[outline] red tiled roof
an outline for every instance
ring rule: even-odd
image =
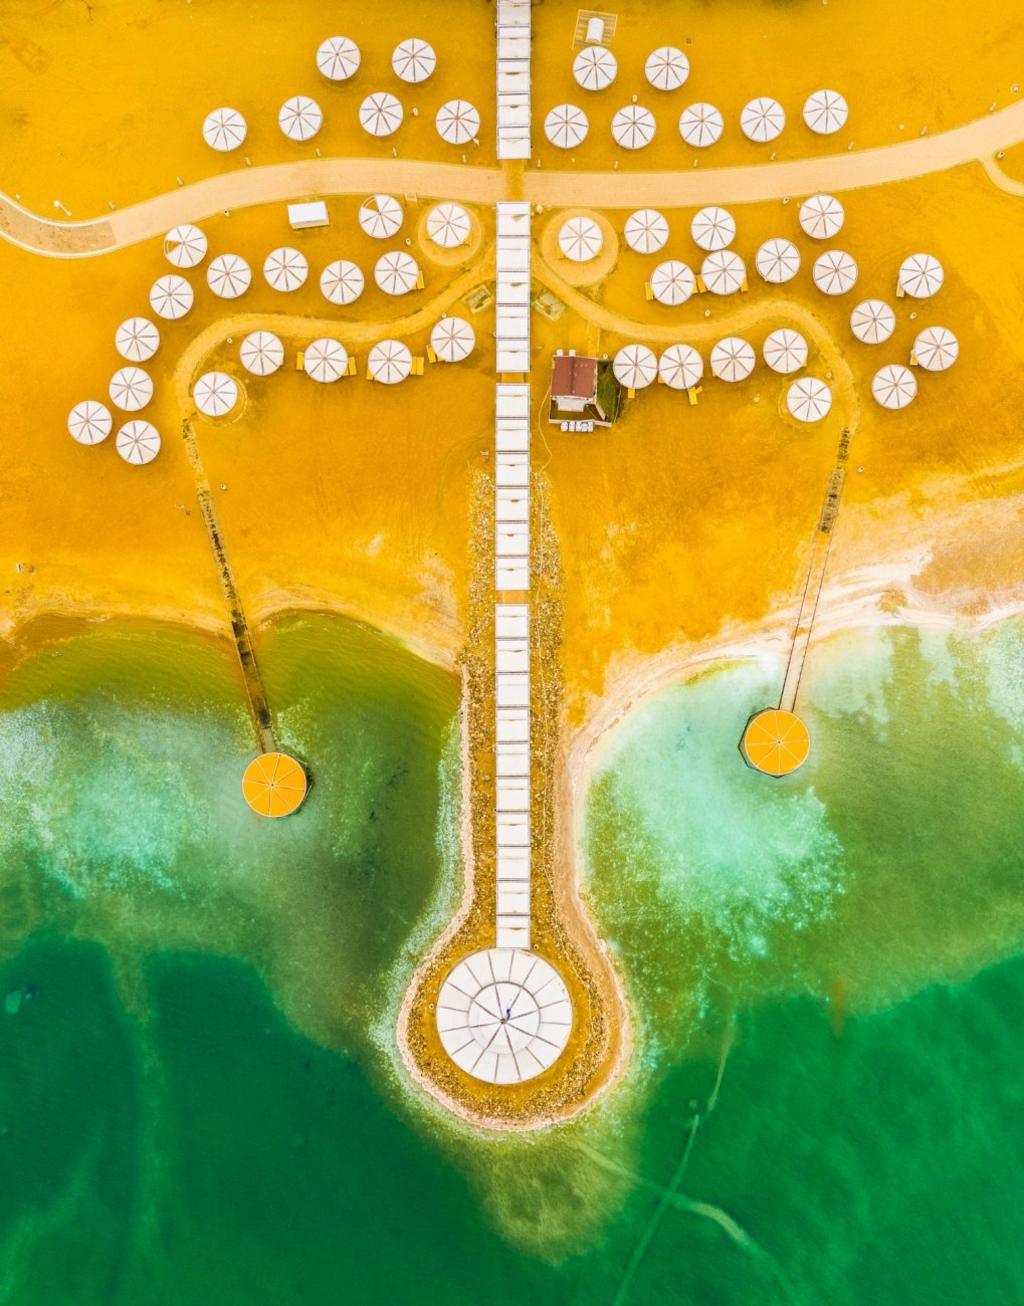
[[[597,360],[571,355],[560,355],[553,358],[552,383],[552,396],[572,396],[580,398],[591,398],[596,394]]]

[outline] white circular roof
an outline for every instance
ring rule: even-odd
[[[140,419],[135,419],[125,423],[118,431],[115,439],[116,451],[124,461],[134,465],[144,465],[156,458],[161,446],[161,439],[157,430],[150,422]]]
[[[367,363],[367,374],[374,380],[388,385],[400,383],[411,373],[412,356],[409,348],[402,342],[392,339],[386,339],[376,343],[369,352]]]
[[[904,365],[892,364],[883,367],[876,372],[872,381],[872,395],[883,408],[897,410],[907,407],[915,398],[917,391],[917,381],[912,371]]]
[[[941,264],[934,256],[924,253],[917,253],[904,260],[899,269],[898,284],[903,291],[915,298],[929,298],[941,288],[944,278],[944,272]]]
[[[848,293],[856,283],[859,273],[858,266],[854,258],[847,252],[839,250],[830,250],[821,254],[815,261],[812,271],[813,280],[818,289],[827,295],[836,296]]]
[[[536,954],[521,950],[492,948],[472,954],[455,966],[441,986],[436,1009],[436,1023],[443,1047],[457,1066],[477,1079],[494,1084],[510,1084],[530,1080],[552,1066],[564,1050],[572,1028],[573,1014],[569,993],[554,967]]]
[[[825,194],[814,194],[802,203],[799,213],[800,224],[805,234],[816,239],[832,239],[841,229],[844,222],[845,214],[843,206],[839,200],[833,196]]]
[[[339,305],[344,305],[354,302],[363,292],[365,281],[363,272],[357,264],[348,260],[342,259],[330,262],[323,270],[320,277],[320,291],[329,302]]]
[[[476,339],[474,329],[466,319],[458,316],[451,316],[440,319],[431,330],[430,343],[434,352],[442,362],[459,362],[469,356],[475,346]]]
[[[112,428],[112,415],[105,404],[93,400],[85,400],[76,404],[69,413],[67,424],[69,433],[76,442],[86,445],[98,444],[108,437]]]
[[[630,104],[618,110],[613,117],[611,127],[613,138],[620,147],[631,150],[640,149],[648,145],[655,135],[656,123],[653,114],[645,108],[637,104]]]
[[[755,265],[759,274],[765,282],[772,284],[783,284],[791,280],[799,270],[801,259],[797,247],[787,239],[773,238],[764,242],[758,249],[755,256]]]
[[[706,256],[701,265],[701,277],[710,292],[717,295],[729,295],[741,290],[746,278],[746,269],[742,258],[732,250],[720,249]]]
[[[573,77],[579,86],[589,91],[600,91],[611,85],[617,74],[618,67],[616,58],[610,50],[602,46],[587,46],[580,50],[573,61],[572,69]]]
[[[758,97],[748,102],[741,112],[740,126],[743,132],[750,140],[759,143],[766,143],[778,137],[784,128],[786,119],[784,110],[779,102],[769,97]]]
[[[152,284],[149,297],[151,306],[157,315],[167,320],[173,320],[183,317],[193,307],[194,295],[191,284],[184,278],[176,274],[167,274]]]
[[[660,303],[671,306],[681,305],[689,299],[696,289],[696,280],[691,268],[685,263],[679,260],[667,260],[657,265],[652,272],[650,282],[652,295]]]
[[[602,232],[597,222],[587,216],[578,216],[569,219],[561,225],[558,235],[558,245],[563,256],[574,262],[586,262],[596,257],[601,251],[603,244]]]
[[[280,129],[288,139],[298,142],[303,142],[313,138],[320,131],[323,121],[322,110],[316,101],[307,96],[299,95],[287,99],[279,110],[278,118]]]
[[[233,108],[223,107],[209,113],[203,123],[203,138],[210,147],[220,152],[230,152],[240,147],[246,139],[247,125],[244,116]]]
[[[391,61],[393,70],[400,79],[411,84],[421,83],[430,77],[436,66],[436,57],[434,49],[428,42],[415,38],[409,38],[400,42],[392,54]]]
[[[645,345],[634,343],[625,345],[616,352],[613,362],[613,372],[618,382],[629,389],[638,390],[646,387],[653,382],[658,373],[658,363],[654,352]]]
[[[774,371],[781,374],[790,374],[798,370],[806,364],[808,356],[808,346],[804,337],[794,330],[782,328],[771,332],[765,340],[762,353],[765,363]]]
[[[959,352],[959,343],[954,333],[943,326],[931,326],[921,331],[915,339],[912,349],[912,356],[920,366],[926,370],[936,372],[947,370],[957,359]]]
[[[803,117],[806,124],[811,130],[820,135],[831,135],[842,129],[848,118],[848,106],[845,98],[838,91],[824,89],[811,93],[803,107]]]
[[[282,366],[284,359],[284,348],[281,340],[275,333],[259,329],[247,335],[243,340],[240,347],[240,360],[247,371],[254,375],[265,376],[274,373]]]
[[[812,377],[802,377],[792,383],[787,390],[786,403],[789,413],[799,421],[808,423],[822,420],[830,410],[832,402],[832,395],[828,386],[819,379]]]
[[[715,344],[711,352],[710,363],[713,375],[719,379],[730,382],[739,382],[750,376],[756,364],[756,355],[752,345],[741,337],[727,337]]]
[[[712,104],[705,102],[696,102],[682,111],[678,124],[680,133],[686,143],[695,148],[706,148],[719,141],[724,129],[724,118],[720,111]]]
[[[568,150],[576,147],[586,138],[589,128],[589,121],[583,109],[573,104],[566,103],[554,107],[547,114],[544,121],[544,131],[547,138],[556,147]]]
[[[207,279],[210,289],[219,297],[225,299],[233,299],[242,295],[250,287],[252,276],[250,266],[242,256],[230,253],[217,256],[212,260],[207,269]]]
[[[385,194],[377,194],[369,197],[361,203],[358,215],[359,225],[366,234],[376,239],[388,239],[395,235],[402,225],[404,214],[402,206],[395,197]]]
[[[694,241],[699,247],[707,251],[715,251],[723,249],[731,244],[736,234],[736,223],[729,211],[717,206],[709,206],[698,211],[691,221],[691,234]]]
[[[172,265],[181,269],[189,269],[201,263],[207,252],[208,244],[206,235],[200,228],[191,224],[181,224],[173,228],[165,235],[163,248],[165,256]]]
[[[471,220],[468,211],[462,206],[453,202],[443,202],[433,207],[428,213],[426,220],[426,229],[431,241],[443,248],[456,248],[466,243],[471,232]]]
[[[130,361],[139,363],[147,361],[156,354],[160,341],[160,333],[156,325],[147,318],[135,316],[125,320],[118,328],[115,335],[115,347],[122,357]]]
[[[126,366],[116,371],[111,378],[109,385],[110,398],[117,407],[127,412],[139,411],[149,403],[153,395],[153,381],[144,369],[134,366]]]
[[[656,210],[647,208],[635,211],[627,218],[624,229],[624,237],[629,248],[641,254],[650,254],[658,251],[666,244],[669,234],[669,225],[663,214]]]
[[[689,389],[698,384],[703,374],[703,360],[699,352],[691,346],[684,344],[672,344],[662,353],[658,365],[658,374],[662,382],[673,389],[682,390]]]
[[[895,315],[893,310],[886,302],[876,299],[868,299],[856,305],[850,314],[850,324],[854,335],[864,343],[874,345],[888,340],[892,335],[895,328]]]
[[[308,262],[304,254],[294,247],[279,247],[271,252],[265,259],[263,267],[264,277],[272,288],[281,292],[290,293],[300,288],[306,281],[308,274]]]
[[[358,45],[346,36],[335,36],[327,39],[318,48],[316,60],[319,71],[328,79],[335,82],[345,81],[352,77],[360,66],[361,54]]]
[[[394,95],[386,92],[377,92],[369,95],[362,101],[359,111],[360,122],[365,131],[372,136],[385,137],[394,133],[400,126],[403,120],[404,113],[402,105]]]
[[[394,296],[401,296],[415,289],[420,273],[419,267],[414,258],[404,251],[391,251],[381,256],[375,264],[374,277],[377,285],[384,293]]]
[[[681,49],[671,46],[662,46],[651,52],[645,63],[645,74],[650,84],[660,91],[671,91],[677,89],[684,84],[689,75],[690,67],[688,58]]]
[[[223,416],[235,409],[239,396],[239,388],[235,380],[228,374],[222,371],[213,371],[202,374],[196,381],[193,388],[193,399],[198,410],[205,416],[215,418]]]
[[[305,347],[303,367],[309,377],[319,383],[332,383],[345,374],[348,363],[348,352],[342,343],[332,338],[317,338]]]
[[[481,122],[479,113],[474,105],[463,99],[454,99],[446,102],[439,108],[435,117],[436,130],[442,139],[453,145],[463,145],[475,138],[479,134]]]

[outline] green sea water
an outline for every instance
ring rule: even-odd
[[[0,686],[0,991],[18,1010],[0,1014],[0,1301],[20,1305],[343,1302],[803,1304],[1011,1303],[1024,1300],[1022,1261],[1024,928],[1024,633],[1010,623],[975,638],[903,632],[847,637],[816,653],[805,690],[815,746],[805,771],[776,784],[745,770],[735,747],[745,717],[778,691],[775,665],[735,664],[659,695],[631,712],[601,751],[586,809],[587,891],[623,972],[639,1028],[628,1078],[594,1113],[562,1129],[523,1138],[482,1137],[460,1129],[409,1089],[393,1051],[394,1012],[417,956],[453,904],[457,684],[374,632],[333,618],[295,617],[277,625],[259,650],[283,742],[309,763],[315,785],[301,814],[273,826],[249,816],[237,792],[250,741],[233,666],[221,648],[160,627],[102,626],[28,659]]]

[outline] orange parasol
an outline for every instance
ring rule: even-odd
[[[306,795],[307,781],[303,767],[289,755],[278,752],[267,752],[254,759],[246,768],[242,781],[243,796],[252,810],[261,816],[278,817],[289,815],[299,807]]]
[[[756,713],[748,722],[742,738],[742,751],[749,765],[766,774],[777,777],[789,774],[798,769],[807,759],[810,749],[810,737],[807,727],[801,719],[789,711],[769,708]]]

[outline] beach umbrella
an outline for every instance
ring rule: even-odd
[[[915,339],[912,350],[912,358],[925,370],[936,372],[947,370],[956,361],[959,351],[959,343],[953,332],[943,326],[934,326],[923,329]]]
[[[786,399],[787,409],[793,417],[802,422],[815,422],[823,419],[831,409],[832,395],[828,386],[819,379],[812,377],[803,377],[793,382],[787,390]]]
[[[772,370],[781,374],[790,374],[798,370],[806,364],[808,356],[808,347],[805,338],[799,333],[791,329],[779,329],[770,333],[765,340],[762,350],[764,361]]]
[[[242,778],[242,791],[244,799],[253,812],[265,818],[283,818],[296,811],[301,804],[307,791],[306,775],[301,765],[290,755],[275,751],[262,753],[248,764]]]
[[[651,275],[650,283],[652,296],[660,303],[671,306],[681,305],[689,299],[696,289],[696,282],[693,272],[687,264],[678,260],[667,260],[657,265]]]
[[[944,275],[942,266],[934,256],[924,253],[917,253],[904,260],[899,269],[898,286],[905,293],[915,298],[928,298],[935,294],[943,285]]]
[[[632,213],[626,221],[624,229],[624,237],[629,248],[641,254],[651,254],[661,249],[667,241],[669,234],[669,224],[661,212],[651,209],[640,209]]]
[[[474,330],[467,320],[458,316],[451,316],[440,319],[433,327],[430,338],[431,347],[438,358],[446,362],[458,362],[464,360],[473,350],[476,339]]]
[[[617,74],[617,61],[612,51],[602,46],[587,46],[580,50],[573,62],[572,69],[573,77],[579,86],[590,91],[600,91],[611,85]]]
[[[791,241],[781,238],[773,238],[764,242],[758,249],[755,256],[755,265],[759,274],[763,280],[771,284],[783,284],[792,279],[799,269],[801,260],[797,247]]]
[[[330,262],[324,269],[320,278],[320,289],[325,298],[332,303],[343,306],[351,303],[358,299],[364,288],[364,275],[360,267],[349,260],[342,259]]]
[[[286,100],[280,109],[278,119],[281,130],[291,141],[304,142],[314,137],[319,131],[323,122],[323,115],[320,106],[308,96],[297,95]]]
[[[568,150],[576,147],[586,138],[589,128],[589,121],[583,109],[575,105],[566,103],[554,107],[546,116],[544,122],[544,129],[547,139],[558,148]]]
[[[611,129],[613,137],[618,145],[624,149],[635,150],[645,147],[654,137],[656,126],[654,117],[649,110],[639,105],[631,104],[619,109],[612,118]]]
[[[181,269],[189,269],[201,263],[207,252],[208,244],[206,235],[201,229],[191,224],[181,224],[171,229],[164,237],[164,255],[171,264]]]
[[[851,311],[850,324],[854,335],[864,343],[874,345],[888,340],[893,333],[895,326],[895,315],[893,310],[886,302],[876,299],[862,301]]]
[[[872,381],[872,394],[876,401],[884,408],[896,410],[907,407],[917,394],[917,381],[912,371],[905,366],[893,364],[882,367],[876,372]]]
[[[621,385],[633,390],[645,388],[653,382],[658,373],[658,364],[654,352],[646,346],[634,343],[621,347],[614,356],[613,365],[614,375]]]
[[[263,270],[265,278],[271,287],[282,292],[293,292],[304,284],[308,275],[308,263],[306,257],[295,247],[279,247],[271,252],[264,261]]]
[[[576,216],[563,223],[558,234],[558,245],[563,256],[574,262],[586,262],[596,257],[601,251],[603,244],[602,232],[596,221],[586,216]]]
[[[812,271],[813,280],[818,289],[827,295],[836,296],[847,293],[855,284],[858,278],[858,266],[852,255],[844,251],[831,250],[823,253],[815,261]]]
[[[699,247],[707,251],[715,251],[723,249],[731,244],[736,234],[736,223],[731,214],[723,208],[715,206],[700,209],[691,222],[691,234],[694,241]]]
[[[747,378],[753,370],[756,362],[755,351],[747,340],[737,337],[727,337],[715,344],[711,352],[710,362],[713,375],[719,379],[729,382],[738,382]]]
[[[115,335],[115,346],[121,356],[133,362],[145,362],[154,356],[160,344],[160,333],[155,324],[145,317],[131,317],[120,324]]]
[[[240,360],[247,371],[256,376],[266,376],[275,372],[282,366],[284,359],[284,348],[280,339],[276,334],[263,330],[257,330],[245,336],[240,347]]]
[[[251,285],[251,270],[247,262],[241,256],[234,254],[222,254],[213,259],[208,267],[207,276],[208,285],[215,295],[224,299],[233,299],[242,295]]]
[[[672,344],[662,354],[658,364],[658,374],[662,382],[671,388],[679,390],[689,389],[698,384],[703,375],[703,360],[699,352],[691,346],[684,344]]]
[[[316,61],[319,71],[328,79],[335,82],[345,81],[352,77],[360,66],[361,54],[358,45],[348,37],[337,36],[326,39],[318,48]]]
[[[367,369],[368,376],[374,380],[388,385],[400,383],[410,374],[412,361],[410,350],[404,343],[393,339],[385,339],[375,344],[368,354]]]
[[[436,55],[431,45],[425,41],[415,38],[410,38],[400,42],[395,48],[392,54],[392,67],[396,75],[405,82],[415,84],[423,82],[430,77],[436,66]]]
[[[825,194],[814,194],[802,203],[799,213],[800,224],[805,234],[816,239],[830,239],[836,235],[843,226],[845,215],[844,208],[840,201],[833,196]]]
[[[677,47],[663,46],[652,51],[645,63],[645,74],[650,84],[658,90],[669,91],[677,89],[684,84],[688,77],[690,68],[688,59],[684,52]]]
[[[359,208],[358,219],[362,230],[368,235],[376,239],[388,239],[395,235],[401,227],[404,215],[402,206],[395,197],[385,194],[376,194],[365,199]]]
[[[194,296],[191,284],[184,278],[175,274],[170,274],[160,278],[152,285],[149,296],[151,307],[159,317],[170,320],[181,318],[191,309],[194,300]]]
[[[228,413],[236,406],[239,396],[239,387],[231,376],[221,371],[212,371],[199,376],[193,388],[193,399],[199,412],[208,417],[215,418],[223,416]]]
[[[76,442],[86,445],[98,444],[109,436],[112,426],[112,416],[109,409],[101,402],[90,400],[78,402],[71,410],[67,422],[69,433]]]
[[[153,385],[151,377],[145,370],[135,366],[127,366],[116,371],[111,378],[109,385],[109,392],[112,402],[123,411],[132,412],[139,411],[149,403],[153,394]]]
[[[362,101],[359,111],[360,123],[367,133],[376,137],[386,137],[396,132],[403,120],[404,112],[400,101],[388,92],[377,92],[368,96]]]
[[[416,288],[420,272],[418,265],[411,255],[403,251],[391,251],[381,256],[375,264],[374,275],[376,283],[381,290],[392,296],[401,296]]]
[[[741,129],[748,139],[757,143],[766,143],[778,137],[784,128],[786,119],[784,110],[779,102],[769,97],[758,97],[748,102],[741,112]]]
[[[833,90],[823,89],[810,94],[803,107],[803,117],[806,124],[813,132],[823,135],[831,135],[842,129],[848,118],[848,106],[844,96]]]
[[[465,145],[479,134],[481,120],[479,113],[473,104],[463,99],[449,100],[439,108],[435,117],[436,130],[443,140],[454,145]]]
[[[468,211],[462,206],[453,202],[445,202],[435,206],[428,212],[426,220],[426,229],[431,241],[443,248],[455,248],[465,244],[469,237],[471,228],[471,220]]]
[[[707,289],[716,295],[728,295],[740,291],[746,280],[746,272],[745,265],[741,257],[733,251],[721,249],[707,255],[701,265],[701,277]]]
[[[115,443],[117,452],[124,461],[134,465],[144,465],[156,458],[161,446],[161,439],[157,430],[150,422],[140,419],[134,419],[123,425],[116,434]]]
[[[681,114],[678,126],[681,135],[688,145],[695,148],[706,148],[718,141],[724,131],[724,117],[714,105],[704,102],[699,102],[686,107]]]
[[[317,338],[305,348],[303,366],[306,373],[317,383],[332,383],[345,374],[348,364],[348,354],[346,348],[337,340],[330,338]]]
[[[203,123],[203,134],[205,142],[212,148],[220,152],[230,152],[240,147],[246,138],[247,126],[244,116],[233,108],[223,107],[215,110],[208,114]]]

